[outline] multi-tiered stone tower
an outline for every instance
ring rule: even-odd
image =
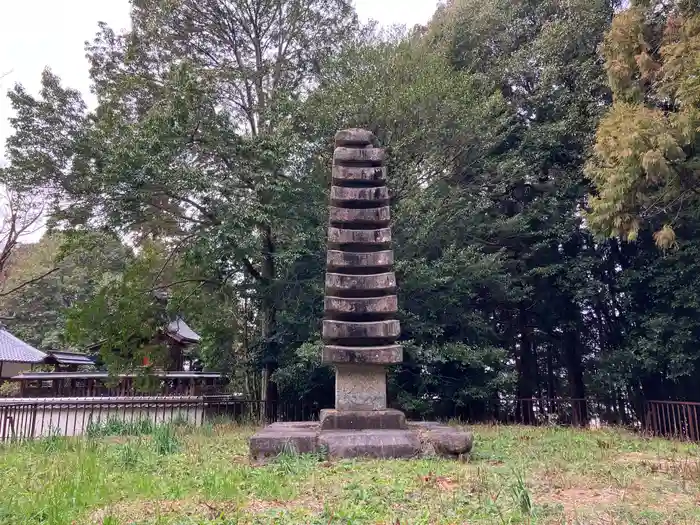
[[[325,344],[322,361],[336,368],[336,386],[335,407],[337,411],[386,411],[386,366],[402,362],[402,348],[395,343],[400,333],[400,323],[395,318],[397,310],[396,279],[392,270],[393,256],[391,245],[390,210],[383,149],[375,147],[373,134],[364,130],[345,130],[336,135],[330,199],[325,307],[325,318],[323,322],[323,339]]]
[[[396,319],[397,305],[396,286],[391,245],[390,211],[384,150],[378,147],[373,133],[360,129],[349,129],[336,133],[332,177],[323,327],[323,362],[334,367],[336,373],[335,408],[321,411],[320,422],[304,423],[273,423],[251,438],[251,455],[255,458],[269,457],[289,448],[302,452],[324,450],[332,457],[411,457],[426,451],[426,445],[438,453],[453,456],[468,452],[472,443],[471,434],[435,423],[407,423],[403,412],[387,408],[386,367],[403,361],[402,347],[396,343],[400,333],[400,322]]]

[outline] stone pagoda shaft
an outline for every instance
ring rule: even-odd
[[[351,129],[336,133],[330,197],[330,208],[323,330],[324,347],[322,361],[334,365],[336,372],[335,410],[386,410],[386,366],[403,361],[402,348],[395,343],[400,333],[399,321],[395,319],[397,308],[396,283],[391,245],[389,194],[386,184],[385,150],[375,147],[375,136],[367,130]]]

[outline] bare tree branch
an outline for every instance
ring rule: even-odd
[[[10,289],[9,291],[5,291],[0,293],[0,297],[4,297],[16,292],[23,288],[27,286],[35,283],[43,279],[49,275],[54,273],[60,269],[60,267],[55,267],[51,269],[32,279],[23,282]]]
[[[35,233],[42,228],[41,220],[44,212],[44,203],[39,194],[22,195],[11,189],[5,188],[4,193],[0,198],[2,205],[0,212],[0,277],[3,281],[6,279],[7,271],[12,256],[22,239]],[[10,292],[2,292],[0,296],[8,295],[39,279],[39,278],[16,285]],[[39,277],[44,278],[47,274]]]

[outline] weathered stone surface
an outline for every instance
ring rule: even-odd
[[[344,321],[330,320],[323,320],[323,336],[324,340],[350,339],[394,339],[398,337],[400,333],[400,324],[398,320],[389,320],[365,322]]]
[[[311,453],[317,451],[318,447],[317,437],[319,425],[315,423],[275,423],[263,429],[250,439],[249,449],[251,457],[256,460],[274,457],[282,453]]]
[[[320,422],[273,423],[254,435],[250,442],[250,453],[252,458],[259,461],[274,457],[282,453],[307,453],[325,451],[335,458],[365,457],[386,458],[409,458],[417,455],[440,456],[448,458],[463,458],[470,452],[473,446],[473,436],[471,432],[436,422],[406,422],[402,412],[388,409],[368,411],[346,410],[321,410]],[[404,433],[403,437],[398,438],[390,432]],[[368,434],[379,435],[379,438],[368,438]]]
[[[361,253],[357,252],[345,252],[337,250],[329,250],[327,253],[327,266],[330,268],[344,268],[353,267],[357,268],[390,267],[393,263],[393,250],[386,250],[374,252]]]
[[[319,434],[319,447],[327,452],[330,458],[355,458],[359,457],[376,458],[409,458],[417,456],[421,450],[420,441],[415,433],[405,430],[354,430],[346,431],[339,430],[335,431],[324,431]]]
[[[459,456],[467,453],[471,451],[473,443],[473,436],[471,432],[461,431],[453,431],[447,432],[435,429],[428,431],[428,436],[432,443],[437,453],[446,456]]]
[[[327,363],[368,364],[383,364],[387,365],[401,363],[403,359],[403,351],[401,345],[392,345],[365,347],[356,347],[333,345],[326,345],[323,350],[322,357],[322,362]]]
[[[397,295],[367,298],[349,298],[326,296],[324,302],[325,311],[331,313],[354,314],[362,315],[363,314],[376,314],[393,313],[397,311]]]
[[[375,136],[371,131],[358,128],[349,128],[351,129],[342,130],[337,132],[334,139],[336,146],[364,146],[373,145],[376,140]]]
[[[449,426],[444,423],[435,421],[410,421],[408,423],[409,427],[418,430],[428,430],[432,428],[438,427],[443,428]]]
[[[468,431],[443,424],[434,422],[412,422],[408,424],[409,428],[415,430],[428,446],[437,454],[446,457],[459,457],[470,452],[473,446],[473,434]]]
[[[333,223],[344,223],[373,224],[384,225],[390,221],[390,208],[386,206],[378,208],[367,208],[363,209],[345,208],[330,206],[330,221]]]
[[[328,232],[328,242],[334,244],[386,244],[391,242],[391,228],[384,228],[373,230],[356,230],[341,228],[329,227]]]
[[[336,364],[335,410],[381,410],[386,409],[386,371],[383,365],[372,365]]]
[[[361,148],[347,147],[336,147],[334,151],[334,163],[352,163],[356,162],[361,163],[365,163],[382,164],[385,159],[385,150],[381,148],[365,147]]]
[[[314,430],[318,430],[319,426],[319,423],[315,421],[306,421],[302,422],[275,422],[270,424],[265,427],[267,430],[276,431],[295,431]]]
[[[389,201],[389,192],[387,186],[375,187],[352,187],[332,186],[330,197],[332,202],[371,202],[375,203],[379,206]]]
[[[363,275],[354,275],[331,273],[327,273],[325,283],[327,293],[331,294],[335,291],[360,290],[377,291],[393,291],[396,287],[396,280],[394,272],[386,272],[386,273]]]
[[[360,167],[356,166],[348,166],[334,165],[332,168],[332,179],[342,184],[349,181],[356,182],[364,182],[370,184],[377,184],[386,182],[387,168],[383,166]]]
[[[408,428],[406,422],[405,416],[403,412],[391,409],[367,411],[355,410],[340,410],[327,409],[321,411],[320,418],[320,430],[362,430],[379,429],[404,430]]]

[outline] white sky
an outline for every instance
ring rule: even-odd
[[[18,81],[34,93],[38,90],[41,70],[48,65],[60,77],[65,85],[82,90],[85,94],[88,105],[92,103],[89,88],[88,66],[84,54],[84,42],[94,37],[98,21],[105,21],[114,29],[127,28],[129,23],[128,11],[129,7],[128,0],[0,0],[0,75],[7,73],[0,81],[0,163],[6,138],[11,131],[8,122],[11,109],[5,93]],[[357,10],[362,20],[373,19],[384,25],[403,24],[409,26],[427,21],[435,10],[437,0],[354,0]]]

